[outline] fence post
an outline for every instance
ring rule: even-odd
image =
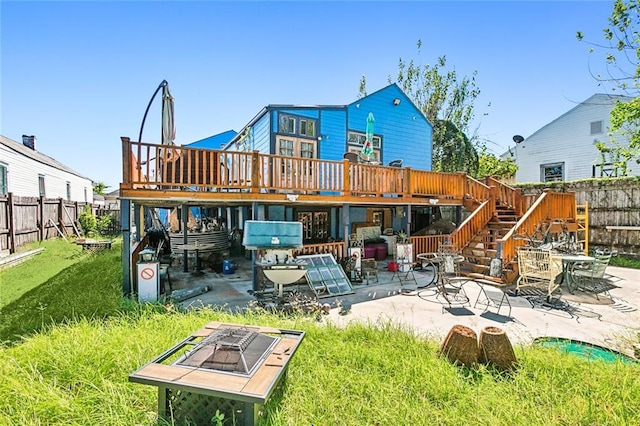
[[[11,254],[15,253],[16,249],[15,236],[14,211],[14,206],[13,193],[9,192],[8,195],[8,216],[9,236],[10,242],[9,249]]]
[[[40,196],[39,199],[39,211],[40,221],[39,225],[40,231],[39,230],[40,237],[39,241],[44,241],[46,236],[45,233],[45,229],[46,229],[45,225],[44,212],[44,196]]]

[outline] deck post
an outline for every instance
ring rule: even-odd
[[[411,177],[412,171],[410,167],[405,167],[403,183],[403,197],[405,198],[410,197],[412,192],[411,187]]]
[[[259,291],[258,285],[258,281],[257,272],[258,272],[256,263],[257,259],[257,253],[256,249],[251,251],[252,273],[252,287],[254,292]],[[258,220],[258,205],[257,201],[252,201],[252,220]],[[242,226],[244,230],[244,222]]]
[[[121,137],[122,145],[122,154],[123,168],[122,183],[127,184],[131,184],[131,147],[130,138],[126,137]]]
[[[344,253],[348,253],[348,248],[350,232],[350,204],[345,203],[343,206],[342,211],[343,233],[344,233],[343,240],[345,245],[344,249]]]
[[[188,226],[189,212],[189,208],[187,204],[182,204],[181,209],[182,218],[183,226],[182,233],[183,231],[183,244],[188,245],[188,237],[187,232]],[[188,273],[188,254],[187,250],[183,250],[183,271]]]
[[[343,161],[343,190],[341,193],[342,196],[345,196],[350,195],[350,186],[351,188],[350,181],[350,164],[349,160],[345,159]]]
[[[252,152],[251,171],[251,193],[258,193],[260,190],[259,184],[260,180],[259,151],[255,150]]]
[[[122,287],[123,295],[128,297],[131,293],[131,240],[130,223],[131,219],[130,217],[131,205],[129,199],[121,199],[120,220],[123,237],[122,252],[122,278],[123,276]]]

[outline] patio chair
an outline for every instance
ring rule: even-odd
[[[585,263],[573,263],[569,272],[569,280],[571,281],[571,285],[576,289],[588,292],[593,292],[599,301],[598,292],[604,277],[606,269],[612,256],[611,251],[605,254],[596,252],[593,256],[595,260],[593,262]]]
[[[354,152],[348,152],[343,155],[343,158],[348,160],[349,162],[354,163],[358,163],[359,161],[359,157],[358,153]]]
[[[366,284],[369,285],[370,277],[375,276],[377,282],[379,282],[378,275],[377,261],[373,258],[367,258],[365,259],[361,259],[361,277],[366,279]]]
[[[562,273],[562,259],[560,255],[553,254],[551,250],[547,250],[538,248],[522,247],[517,250],[519,276],[517,280],[515,294],[519,294],[521,287],[537,287],[546,290],[546,299],[550,303],[552,294],[555,290],[559,288],[559,283],[555,278]]]
[[[464,305],[470,301],[462,285],[470,279],[460,276],[460,262],[464,259],[456,245],[448,244],[440,244],[437,252],[438,275],[436,283],[437,298],[442,296],[450,308],[452,304],[459,304]]]
[[[403,160],[401,159],[397,159],[390,161],[388,164],[389,167],[402,167]]]

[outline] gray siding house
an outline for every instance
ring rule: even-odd
[[[617,101],[625,102],[633,99],[629,97],[603,94],[595,94],[556,119],[541,128],[509,150],[507,154],[514,158],[518,166],[516,182],[520,183],[525,182],[570,181],[595,177],[615,176],[618,172],[613,165],[614,159],[608,154],[601,153],[596,147],[596,143],[601,142],[611,147],[611,137],[615,144],[625,145],[629,143],[626,138],[620,135],[613,135],[608,131],[610,123],[610,114]],[[639,166],[634,162],[628,165],[630,175],[640,175]]]
[[[69,201],[88,203],[93,204],[93,181],[89,178],[82,175],[54,159],[36,150],[36,137],[23,135],[23,142],[19,143],[0,134],[0,196],[6,196],[10,193],[16,196],[28,197],[60,198]]]

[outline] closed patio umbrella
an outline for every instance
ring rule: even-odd
[[[366,136],[365,141],[362,148],[361,153],[364,157],[365,155],[368,160],[373,152],[373,147],[372,142],[373,138],[374,128],[375,119],[372,112],[370,112],[367,117],[366,122]]]
[[[162,84],[163,91],[162,100],[162,145],[173,145],[174,143],[176,132],[174,118],[174,99],[170,93],[168,83]]]

